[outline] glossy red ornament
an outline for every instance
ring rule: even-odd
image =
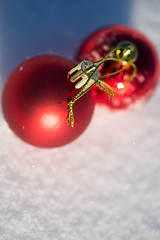
[[[113,109],[116,108],[126,108],[132,106],[136,106],[132,103],[138,102],[139,104],[147,100],[153,93],[157,85],[159,76],[159,62],[157,53],[155,48],[151,42],[144,35],[138,31],[130,27],[121,25],[113,25],[99,30],[90,35],[86,41],[82,45],[76,57],[76,60],[81,61],[84,59],[88,60],[92,62],[96,61],[105,57],[108,52],[112,49],[115,48],[118,43],[122,41],[130,41],[135,44],[138,50],[138,57],[135,63],[137,67],[137,72],[136,76],[132,82],[125,87],[123,83],[128,79],[132,72],[132,68],[127,68],[125,71],[115,75],[104,78],[103,80],[107,83],[113,88],[116,95],[113,99],[109,99],[105,92],[96,87],[92,88],[92,93],[96,102],[106,104]],[[107,62],[101,67],[99,76],[119,70],[122,67],[120,62],[109,61],[111,62]]]
[[[92,97],[89,93],[84,96],[80,100],[76,102],[74,107],[75,127],[73,128],[67,124],[68,107],[67,102],[68,98],[72,97],[77,93],[72,84],[67,79],[67,73],[72,66],[76,64],[74,62],[58,56],[50,55],[43,55],[41,56],[37,56],[25,61],[15,68],[13,72],[10,75],[3,90],[2,103],[4,117],[15,134],[25,141],[35,146],[47,148],[61,146],[70,142],[77,138],[86,128],[90,121],[93,111],[93,104]]]

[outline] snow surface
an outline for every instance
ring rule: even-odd
[[[159,106],[160,98],[160,87],[158,87],[153,97],[144,105],[135,110],[112,112],[104,107],[96,107],[91,123],[85,132],[75,141],[61,148],[45,149],[36,148],[23,142],[13,134],[6,124],[0,110],[0,240],[117,240],[160,240],[160,110]],[[0,3],[1,26],[0,47],[1,54],[0,61],[0,86],[1,90],[7,76],[16,65],[30,56],[47,52],[54,52],[72,57],[80,43],[90,32],[109,23],[119,23],[131,25],[146,34],[154,43],[160,52],[160,0],[133,1],[121,0],[119,6],[119,1],[114,0],[110,2],[105,0],[75,2],[77,1],[1,1]]]

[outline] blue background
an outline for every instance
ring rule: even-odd
[[[23,0],[1,0],[0,3],[1,28],[0,32],[1,56],[1,75],[3,82],[14,67],[27,58],[36,55],[44,53],[52,53],[65,56],[72,59],[82,41],[92,32],[99,28],[110,24],[114,24],[118,23],[130,25],[131,24],[130,15],[131,5],[132,1],[123,0],[119,1],[115,0],[110,1],[104,0],[99,0],[87,1],[83,0],[79,1],[71,0],[58,0],[60,1],[50,0],[45,1],[43,0],[35,0],[31,1]]]

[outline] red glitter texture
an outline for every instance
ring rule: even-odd
[[[138,50],[138,57],[135,63],[137,67],[137,72],[136,76],[133,81],[124,88],[122,83],[126,81],[129,77],[132,72],[132,68],[131,67],[120,73],[113,76],[105,77],[103,80],[113,88],[116,95],[113,99],[109,99],[105,92],[95,86],[92,90],[95,102],[107,105],[113,109],[133,107],[135,106],[134,102],[138,103],[145,102],[153,93],[157,85],[159,76],[159,62],[158,55],[154,46],[143,34],[136,30],[130,27],[121,25],[113,25],[99,30],[90,35],[86,41],[82,44],[80,49],[76,57],[76,60],[81,61],[85,59],[93,62],[104,58],[111,49],[115,48],[118,43],[122,41],[130,41],[135,44]],[[121,63],[112,61],[107,61],[109,62],[104,63],[100,70],[99,76],[109,73],[113,72],[122,68]]]

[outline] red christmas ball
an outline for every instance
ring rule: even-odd
[[[85,130],[91,119],[93,111],[93,104],[92,97],[89,92],[86,94],[74,104],[73,108],[75,120],[75,127],[73,128],[67,124],[68,108],[67,101],[69,97],[73,97],[77,93],[72,84],[67,79],[67,73],[72,66],[76,64],[74,62],[58,56],[50,55],[43,55],[41,56],[37,56],[25,61],[15,68],[9,77],[4,88],[2,98],[2,107],[5,118],[13,132],[25,141],[35,146],[47,148],[56,147],[64,145],[74,140]]]
[[[131,67],[120,73],[112,76],[106,77],[103,80],[113,88],[116,95],[113,99],[109,99],[103,91],[97,87],[92,88],[92,93],[96,102],[106,104],[113,109],[116,108],[126,108],[132,106],[133,108],[135,102],[140,99],[139,103],[146,101],[153,93],[157,85],[159,76],[159,62],[157,53],[155,48],[151,42],[140,32],[130,27],[121,25],[113,25],[99,30],[90,35],[86,41],[82,45],[76,57],[77,61],[81,61],[85,59],[93,62],[101,59],[105,57],[109,51],[116,47],[119,42],[124,41],[129,41],[133,43],[137,47],[138,53],[138,57],[135,63],[137,67],[137,73],[133,81],[124,87],[124,82],[128,79],[132,72],[132,68]],[[122,67],[120,62],[108,61],[103,64],[100,70],[99,76],[114,72]]]

